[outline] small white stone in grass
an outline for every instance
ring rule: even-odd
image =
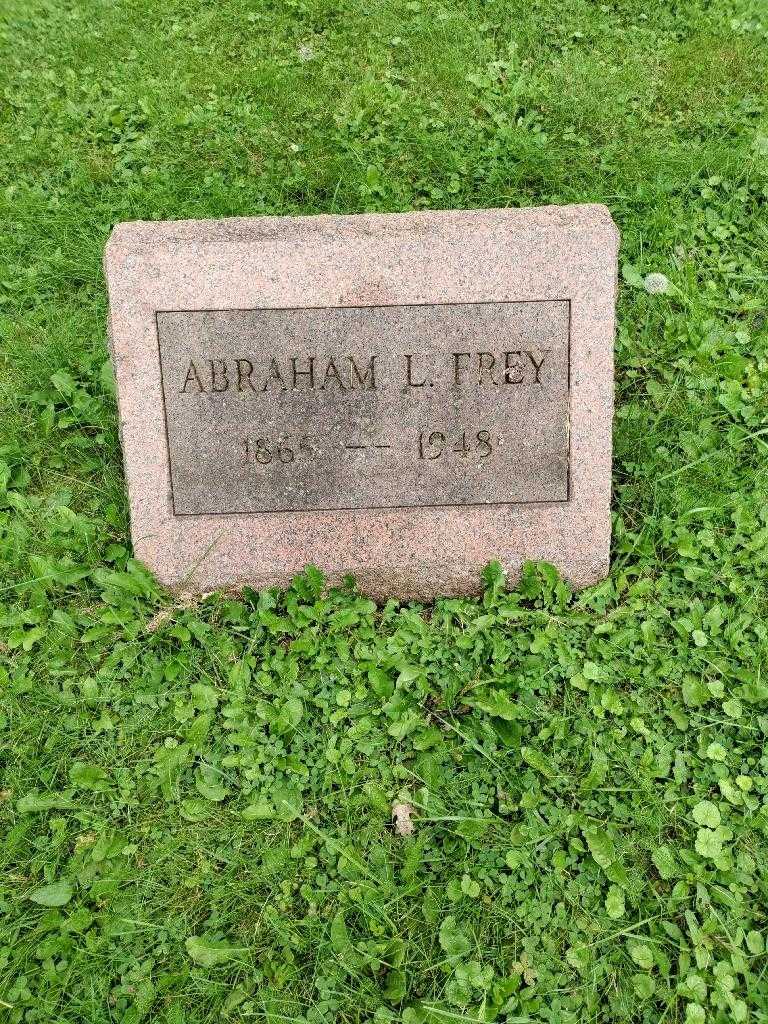
[[[397,802],[393,804],[392,813],[396,834],[400,836],[409,836],[413,834],[415,830],[415,826],[412,817],[414,809],[411,804],[404,802]]]
[[[670,288],[670,283],[668,278],[662,273],[655,272],[647,274],[643,282],[646,292],[650,294],[664,294],[668,292]]]
[[[303,44],[298,47],[298,55],[301,61],[310,61],[314,59],[315,53],[311,46]]]

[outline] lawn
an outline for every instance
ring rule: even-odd
[[[293,1022],[297,1024],[498,1022],[712,1024],[768,1021],[768,479],[768,11],[762,2],[535,0],[221,0],[4,0],[0,9],[0,665],[2,772],[0,799],[0,1018],[13,1022]],[[485,568],[483,597],[378,607],[349,584],[330,591],[311,567],[289,589],[176,603],[131,558],[112,378],[107,360],[101,252],[114,222],[131,219],[524,205],[603,201],[622,230],[611,576],[601,585],[574,595],[551,567],[530,565],[513,588],[495,564]],[[647,290],[647,274],[665,274],[669,286]]]

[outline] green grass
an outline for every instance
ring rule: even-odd
[[[166,0],[5,0],[0,9],[0,337],[0,733],[4,765],[0,809],[0,1016],[12,1022],[363,1022],[756,1022],[768,1022],[768,676],[768,88],[768,11],[760,1],[605,2],[279,0]],[[530,566],[514,591],[491,566],[483,599],[376,608],[350,586],[329,592],[311,570],[288,590],[177,605],[131,560],[113,391],[106,355],[102,249],[113,223],[127,219],[514,205],[604,201],[622,230],[611,578],[574,596],[547,566]],[[410,804],[413,835],[395,833],[392,804]],[[668,275],[670,291],[650,296],[642,280],[651,271]]]

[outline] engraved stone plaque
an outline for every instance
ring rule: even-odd
[[[308,564],[318,565],[335,584],[351,574],[371,596],[427,599],[479,590],[483,565],[497,558],[514,577],[526,559],[552,561],[576,587],[598,581],[608,569],[617,231],[604,206],[119,224],[104,254],[110,306],[110,340],[117,385],[121,440],[135,554],[168,586],[189,591],[285,585]]]
[[[547,301],[285,309],[157,312],[157,322],[174,513],[180,515],[568,501],[568,364],[569,302]]]

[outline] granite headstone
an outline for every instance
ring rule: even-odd
[[[308,563],[317,564],[334,582],[352,573],[373,597],[421,598],[477,591],[483,564],[498,558],[514,575],[525,559],[547,559],[578,587],[604,577],[608,563],[617,230],[604,206],[576,206],[533,209],[120,224],[115,228],[104,256],[110,303],[110,332],[135,554],[168,586],[192,591],[285,584]]]

